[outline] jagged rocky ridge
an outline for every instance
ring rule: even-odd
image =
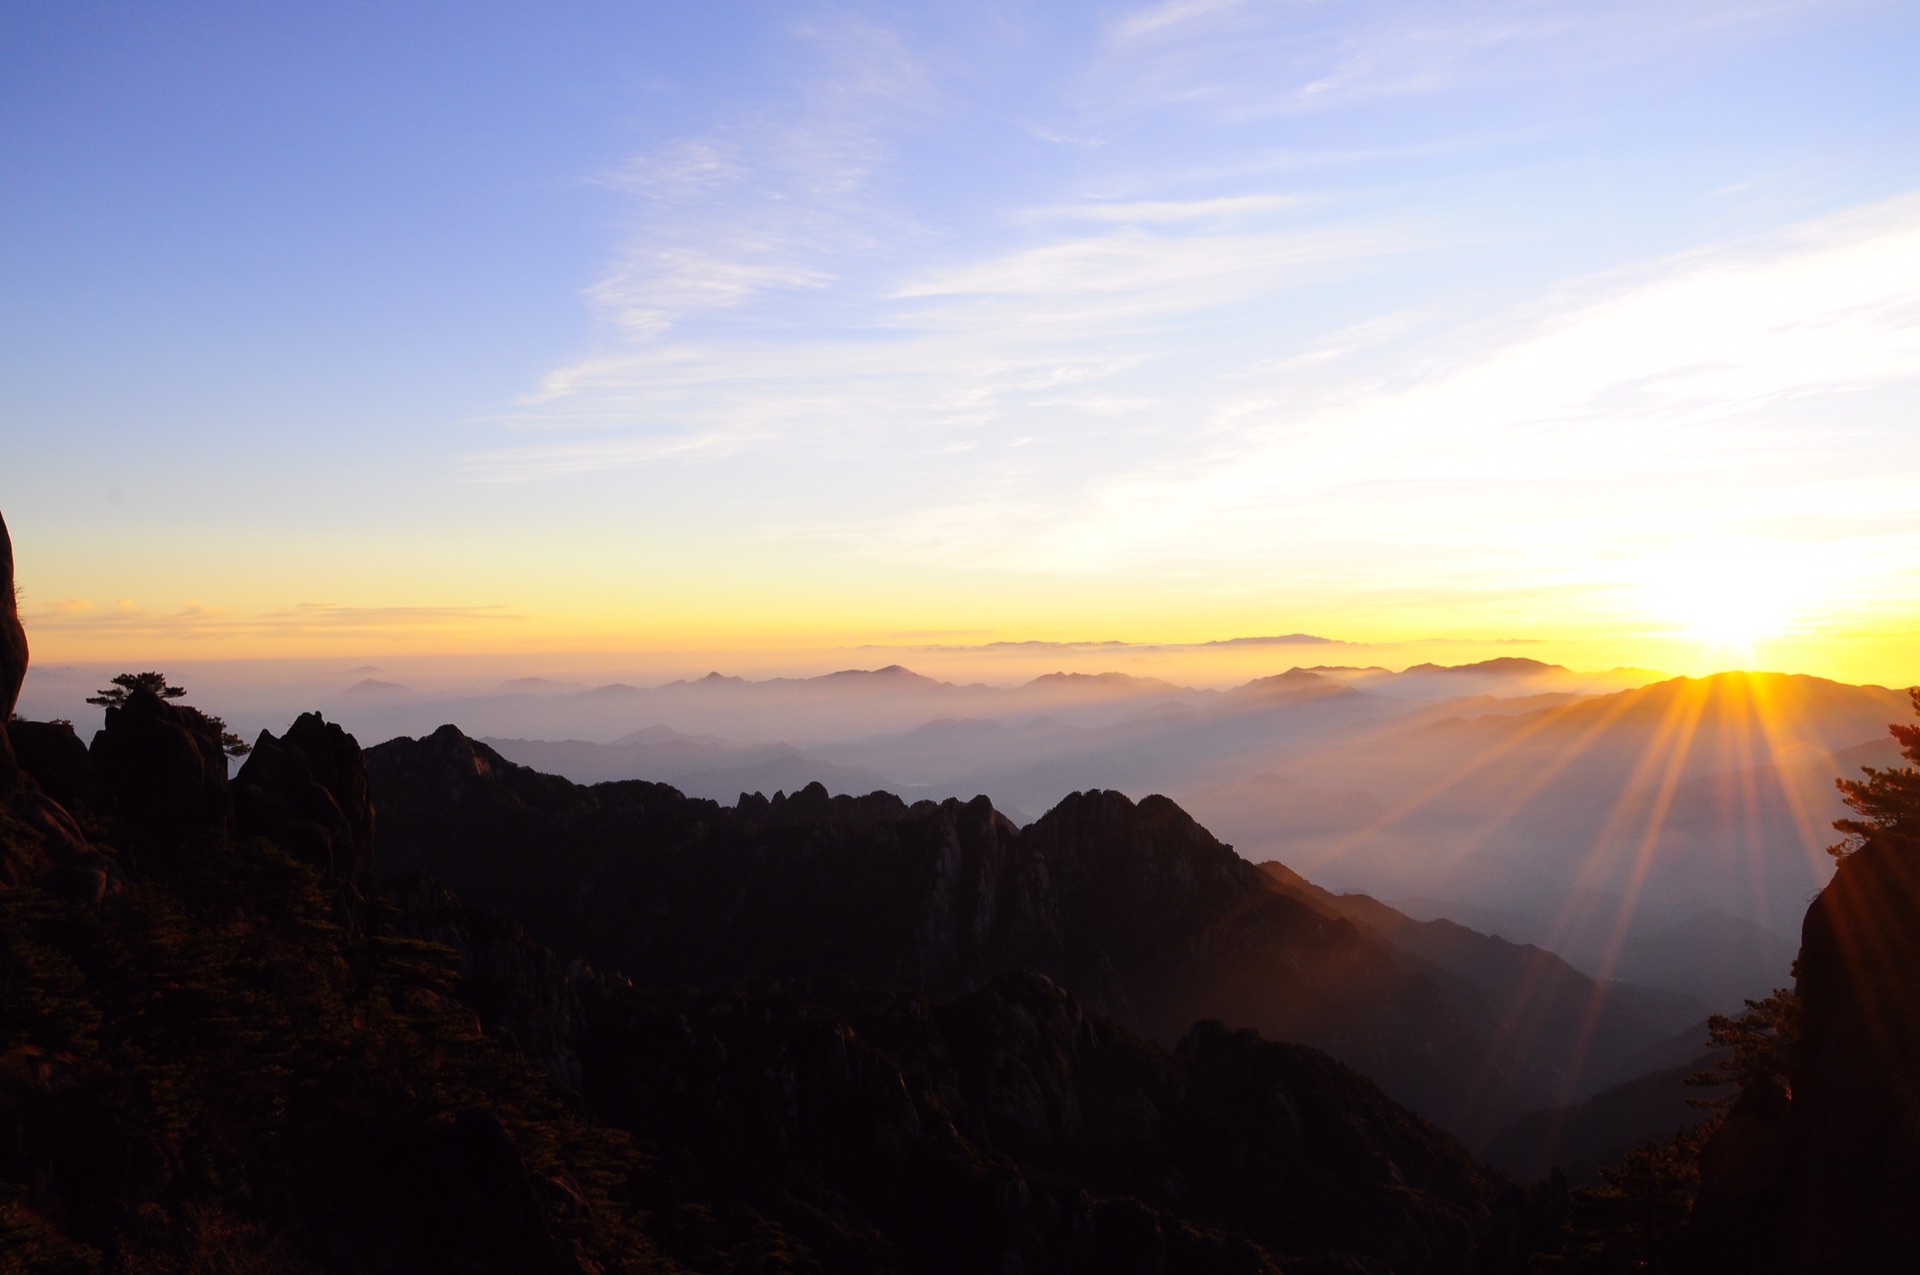
[[[211,1246],[239,1245],[258,1269],[580,1271],[600,1269],[1053,1270],[1512,1270],[1527,1246],[1525,1199],[1443,1135],[1324,1054],[1201,1023],[1170,1053],[1086,1012],[1045,977],[1016,973],[952,999],[837,981],[705,991],[646,991],[577,962],[564,966],[510,921],[470,909],[429,880],[403,881],[381,922],[354,887],[372,863],[358,851],[374,815],[350,739],[313,716],[261,741],[217,811],[205,772],[179,765],[169,792],[139,756],[183,758],[170,705],[133,696],[88,752],[116,758],[111,775],[67,775],[111,794],[115,827],[138,829],[139,858],[107,892],[60,897],[28,878],[4,892],[9,937],[42,973],[72,972],[65,1003],[102,1015],[78,1034],[25,1012],[7,1014],[12,1084],[0,1101],[8,1211],[0,1238],[57,1255],[71,1269],[185,1269]],[[102,931],[134,949],[160,942],[169,955],[154,970],[123,972],[92,945]],[[402,960],[451,948],[458,979],[438,985]],[[166,1035],[103,1025],[145,997]],[[148,1130],[144,1103],[158,1092],[189,1124]],[[508,1064],[523,1054],[549,1075],[545,1101]],[[188,933],[154,934],[153,907],[188,921]],[[576,1123],[584,1117],[635,1142],[596,1142]],[[148,1167],[114,1168],[119,1145]],[[238,967],[251,991],[220,981]],[[124,844],[96,852],[134,861]]]
[[[1266,1270],[1278,1258],[1287,1270],[1516,1270],[1531,1238],[1527,1200],[1351,1070],[1316,1051],[1201,1022],[1170,1053],[1082,1010],[1073,997],[1039,974],[1005,974],[960,997],[932,997],[825,976],[789,986],[762,983],[712,991],[647,991],[576,961],[566,969],[508,919],[463,906],[440,886],[416,877],[397,891],[400,930],[454,946],[461,954],[461,996],[493,1034],[526,1050],[596,1113],[641,1136],[680,1188],[710,1198],[750,1194],[829,1270]]]
[[[1385,938],[1378,916],[1248,864],[1165,798],[1076,792],[1024,830],[999,815],[986,800],[906,803],[888,794],[832,798],[817,784],[792,795],[745,795],[731,808],[639,780],[582,786],[517,765],[450,726],[422,739],[396,739],[367,751],[387,871],[429,871],[469,901],[513,913],[544,941],[659,989],[836,972],[864,984],[957,995],[1006,970],[1040,970],[1095,1010],[1170,1045],[1196,1020],[1211,1017],[1324,1049],[1361,1070],[1398,1099],[1474,1141],[1522,1111],[1563,1101],[1612,1078],[1607,1066],[1666,1035],[1629,1015],[1602,988],[1549,954],[1483,938],[1480,945],[1509,968],[1491,995],[1443,951],[1436,958]]]

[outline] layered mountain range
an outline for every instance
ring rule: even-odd
[[[1277,860],[1336,890],[1366,892],[1423,919],[1439,917],[1554,951],[1594,978],[1656,983],[1727,1012],[1774,987],[1805,903],[1828,879],[1828,823],[1840,813],[1831,777],[1893,760],[1880,726],[1904,710],[1895,691],[1758,672],[1666,681],[1641,669],[1587,676],[1529,659],[1507,658],[1457,666],[1295,668],[1220,691],[1120,673],[1055,673],[1009,687],[939,681],[898,666],[759,681],[717,674],[660,685],[579,686],[532,677],[456,694],[416,691],[354,669],[311,693],[363,740],[425,734],[451,720],[510,759],[584,783],[633,778],[669,783],[687,794],[732,804],[740,793],[795,792],[818,780],[833,794],[896,793],[909,802],[988,795],[999,812],[1023,826],[1075,790],[1166,794],[1250,860]],[[29,685],[29,704],[72,704],[97,674],[56,670]],[[1256,648],[1295,659],[1309,647],[1275,643]],[[1706,961],[1673,962],[1675,946],[1706,951]],[[288,720],[304,701],[274,710],[261,724]]]
[[[477,1272],[826,1271],[1518,1271],[1552,1214],[1336,1059],[1214,1020],[1185,1025],[1173,1049],[1138,1036],[1039,972],[994,970],[981,937],[1099,973],[1128,918],[1080,891],[1103,886],[1145,924],[1156,889],[1275,907],[1284,934],[1216,932],[1222,944],[1305,941],[1340,928],[1281,896],[1249,893],[1259,876],[1172,809],[1094,795],[1032,864],[985,802],[910,829],[897,802],[834,803],[820,790],[731,812],[734,827],[669,789],[629,784],[598,792],[514,768],[453,731],[367,759],[350,735],[313,714],[260,736],[231,778],[218,719],[136,687],[87,745],[65,723],[7,721],[0,793],[0,1269],[30,1271]],[[1003,874],[1011,889],[974,891],[965,929],[939,928],[953,913],[894,894],[899,876],[852,886],[873,909],[838,939],[796,917],[755,878],[829,902],[843,890],[825,871],[926,856]],[[713,853],[648,856],[685,889],[685,909],[650,909],[600,852],[635,829],[710,843]],[[8,587],[0,590],[0,709],[13,706],[27,657]],[[537,927],[467,904],[417,869],[444,866]],[[731,917],[780,926],[731,956],[700,930]],[[1151,970],[1101,986],[1114,1004],[1159,1005]],[[611,890],[644,909],[620,921],[592,901]],[[604,949],[630,964],[618,975],[568,955]],[[1177,969],[1184,936],[1169,930],[1155,948]],[[758,981],[777,966],[829,972]],[[557,825],[584,841],[542,840]]]
[[[907,802],[987,795],[1013,823],[1025,825],[1075,790],[1165,794],[1252,861],[1275,860],[1339,891],[1365,892],[1421,919],[1442,918],[1558,953],[1592,978],[1662,985],[1725,1013],[1779,984],[1801,910],[1828,877],[1828,823],[1840,813],[1831,778],[1893,759],[1879,726],[1903,711],[1897,693],[1797,676],[1747,673],[1661,681],[1642,671],[1584,677],[1533,660],[1505,659],[1455,667],[1293,669],[1221,692],[1121,674],[1055,674],[1010,687],[945,683],[899,667],[762,681],[716,675],[658,686],[575,687],[531,679],[453,698],[364,685],[331,705],[364,739],[423,733],[452,720],[509,759],[586,784],[638,777],[731,805],[741,793],[797,792],[816,780],[834,794],[897,793]]]
[[[1548,951],[1318,886],[1279,862],[1249,863],[1167,798],[1081,788],[1022,827],[988,801],[835,795],[821,784],[721,803],[641,780],[583,785],[521,766],[453,726],[369,748],[315,713],[260,735],[232,774],[219,719],[135,685],[87,743],[66,723],[11,718],[29,653],[12,604],[10,547],[0,530],[0,1115],[0,1270],[352,1272],[859,1271],[1522,1271],[1539,1255],[1595,1270],[1646,1244],[1594,1248],[1568,1227],[1564,1183],[1520,1188],[1475,1158],[1449,1128],[1529,1170],[1559,1163],[1598,1126],[1657,1104],[1699,1037],[1686,995],[1593,978]],[[1699,1271],[1896,1269],[1920,1241],[1920,1106],[1911,1083],[1920,1054],[1920,848],[1911,768],[1877,775],[1836,876],[1805,913],[1790,1050],[1742,1075],[1737,1098],[1699,1148],[1668,1260]],[[1670,742],[1751,708],[1758,681],[1669,687],[1667,700],[1578,701],[1492,715],[1531,726],[1426,724],[1497,744],[1458,753],[1483,768],[1539,737],[1582,740],[1645,715],[1669,802],[1691,763]],[[1920,728],[1898,728],[1899,753],[1920,762]],[[1266,693],[1294,703],[1300,677]]]

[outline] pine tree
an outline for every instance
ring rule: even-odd
[[[132,693],[144,689],[164,700],[177,700],[186,694],[185,689],[170,683],[165,675],[155,670],[138,673],[123,673],[112,678],[110,686],[87,698],[86,703],[111,708],[123,707]],[[179,705],[182,710],[193,715],[206,727],[218,733],[223,750],[231,757],[241,757],[251,752],[251,745],[229,729],[223,718],[186,705]]]
[[[1746,1000],[1747,1012],[1739,1016],[1713,1015],[1709,1021],[1709,1038],[1714,1047],[1728,1051],[1711,1069],[1687,1077],[1687,1085],[1711,1087],[1733,1084],[1738,1090],[1722,1098],[1688,1100],[1692,1106],[1723,1110],[1732,1105],[1740,1092],[1769,1083],[1789,1092],[1789,1058],[1798,1035],[1800,1003],[1794,988],[1778,988],[1761,1001]]]
[[[1891,724],[1888,731],[1900,745],[1908,766],[1882,769],[1862,767],[1864,778],[1835,780],[1846,805],[1860,817],[1835,820],[1834,828],[1846,835],[1827,852],[1839,859],[1869,846],[1883,846],[1901,853],[1920,853],[1920,769],[1920,725]],[[1920,715],[1920,686],[1908,691],[1916,713]]]
[[[164,674],[154,671],[138,673],[124,673],[111,678],[111,685],[85,701],[90,704],[111,707],[123,706],[132,692],[144,689],[163,699],[178,699],[186,694],[185,689],[171,684]]]

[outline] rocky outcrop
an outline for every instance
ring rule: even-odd
[[[16,720],[9,724],[9,732],[21,770],[31,777],[45,795],[78,817],[108,830],[116,818],[116,804],[111,791],[71,723]]]
[[[749,1162],[802,1203],[791,1224],[830,1270],[1235,1271],[1374,1269],[1403,1272],[1519,1269],[1520,1198],[1446,1136],[1392,1103],[1356,1073],[1320,1053],[1202,1022],[1170,1053],[1082,1010],[1070,995],[1039,974],[1007,974],[962,997],[929,998],[826,980],[803,988],[650,995],[604,979],[582,990],[592,1037],[585,1054],[587,1096],[606,1117],[644,1137],[694,1190]],[[808,1201],[835,1198],[868,1225],[832,1229],[803,1222]]]
[[[1798,968],[1802,1026],[1793,1073],[1793,1189],[1799,1201],[1801,1270],[1827,1272],[1901,1269],[1920,1249],[1920,858],[1915,846],[1890,841],[1866,846],[1845,859],[1806,915]]]
[[[1920,1247],[1920,769],[1920,725],[1893,725],[1906,767],[1867,770],[1865,780],[1842,780],[1842,794],[1857,817],[1835,823],[1847,837],[1834,877],[1807,908],[1795,970],[1797,1018],[1785,1083],[1752,1080],[1702,1151],[1700,1191],[1692,1222],[1693,1268],[1706,1272],[1789,1272],[1810,1275],[1911,1269]],[[1909,693],[1920,713],[1920,688]]]
[[[12,546],[4,518],[0,516],[0,800],[9,795],[17,784],[18,768],[6,728],[12,717],[28,664],[29,653],[26,635],[19,618]]]
[[[518,923],[503,915],[467,906],[432,878],[416,875],[398,881],[385,897],[394,906],[390,929],[397,935],[443,946],[457,953],[457,998],[475,1013],[486,1034],[535,1063],[557,1087],[577,1097],[582,1085],[579,1045],[585,1030],[575,986],[577,978],[590,976],[578,961],[571,969],[530,938]]]
[[[263,730],[232,784],[236,831],[243,837],[260,836],[273,841],[317,870],[335,893],[337,916],[352,938],[364,934],[371,918],[369,901],[373,890],[375,821],[363,755],[354,737],[314,712],[301,715],[281,738]]]
[[[76,790],[98,795],[97,775],[89,776],[87,766],[75,764],[73,748],[86,755],[71,731],[52,724],[14,721],[13,714],[28,665],[29,647],[18,614],[12,546],[4,518],[0,516],[0,808],[19,830],[0,857],[0,886],[16,886],[33,882],[57,895],[95,902],[117,887],[121,874],[115,858],[90,842],[88,832],[60,800],[37,783],[33,771],[41,770],[64,796],[66,780],[71,774]]]
[[[134,690],[121,706],[107,708],[104,727],[94,735],[89,755],[115,797],[135,867],[145,870],[153,859],[163,860],[191,836],[229,830],[231,814],[227,760],[218,729],[196,710],[167,702],[147,689]]]
[[[860,986],[838,977],[710,991],[649,991],[576,962],[566,970],[509,921],[463,905],[442,887],[415,877],[394,893],[397,932],[445,943],[459,952],[459,996],[493,1036],[562,1076],[583,1108],[646,1146],[660,1174],[643,1189],[655,1196],[764,1213],[827,1270],[1030,1271],[1497,1271],[1522,1269],[1527,1208],[1516,1190],[1476,1164],[1452,1138],[1396,1105],[1356,1073],[1316,1051],[1202,1021],[1171,1052],[1085,1010],[1041,974],[1006,974],[955,998]]]

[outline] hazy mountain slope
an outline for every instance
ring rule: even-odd
[[[1677,1028],[1695,1023],[1706,1011],[1697,1001],[1616,983],[1597,983],[1552,952],[1479,933],[1448,920],[1418,921],[1370,897],[1357,894],[1332,895],[1279,863],[1259,865],[1283,889],[1334,915],[1347,916],[1434,969],[1457,1003],[1473,1007],[1485,1022],[1490,1060],[1483,1064],[1489,1075],[1508,1075],[1531,1068],[1552,1070],[1564,1102],[1612,1082],[1638,1073],[1645,1052],[1656,1047]]]
[[[1569,891],[1545,897],[1529,912],[1478,909],[1469,904],[1423,898],[1400,900],[1397,906],[1408,915],[1428,920],[1446,917],[1513,941],[1548,946],[1589,975],[1664,988],[1686,999],[1673,1010],[1685,1017],[1693,1006],[1720,1012],[1737,1012],[1745,999],[1756,999],[1789,982],[1797,944],[1746,919],[1711,908],[1674,914],[1669,904],[1630,908],[1622,897],[1598,892]],[[1620,917],[1631,917],[1623,931]]]
[[[1690,1060],[1617,1084],[1576,1104],[1525,1114],[1488,1139],[1484,1152],[1489,1163],[1522,1182],[1533,1182],[1558,1167],[1577,1186],[1594,1181],[1598,1167],[1617,1161],[1640,1141],[1669,1139],[1675,1131],[1698,1124],[1708,1114],[1688,1102],[1720,1095],[1721,1090],[1687,1086],[1686,1078],[1712,1068],[1715,1056],[1706,1052]]]
[[[1713,906],[1786,932],[1831,868],[1823,850],[1837,806],[1830,780],[1854,762],[1847,754],[1897,709],[1898,696],[1881,688],[1848,686],[1807,677],[1730,674],[1707,679],[1681,679],[1514,716],[1482,714],[1402,728],[1275,759],[1266,770],[1290,785],[1274,793],[1259,779],[1238,780],[1177,794],[1199,817],[1254,856],[1282,858],[1309,875],[1398,897],[1426,894],[1551,922],[1553,897],[1575,887],[1634,899],[1633,909],[1607,919],[1616,929],[1630,926],[1643,903],[1667,913]],[[1303,804],[1300,793],[1315,790],[1366,793],[1345,825],[1328,820],[1331,803]]]
[[[877,670],[848,670],[816,677],[755,680],[718,675],[648,687],[615,683],[590,689],[504,690],[452,695],[417,695],[386,700],[345,697],[333,707],[359,733],[373,740],[426,732],[449,720],[459,721],[476,734],[509,738],[616,741],[644,727],[664,726],[692,736],[710,735],[743,741],[790,740],[800,746],[905,732],[937,718],[991,718],[1012,721],[1048,715],[1081,725],[1105,725],[1146,706],[1175,702],[1204,706],[1219,693],[1121,674],[1051,674],[1014,687],[948,683],[891,665]]]

